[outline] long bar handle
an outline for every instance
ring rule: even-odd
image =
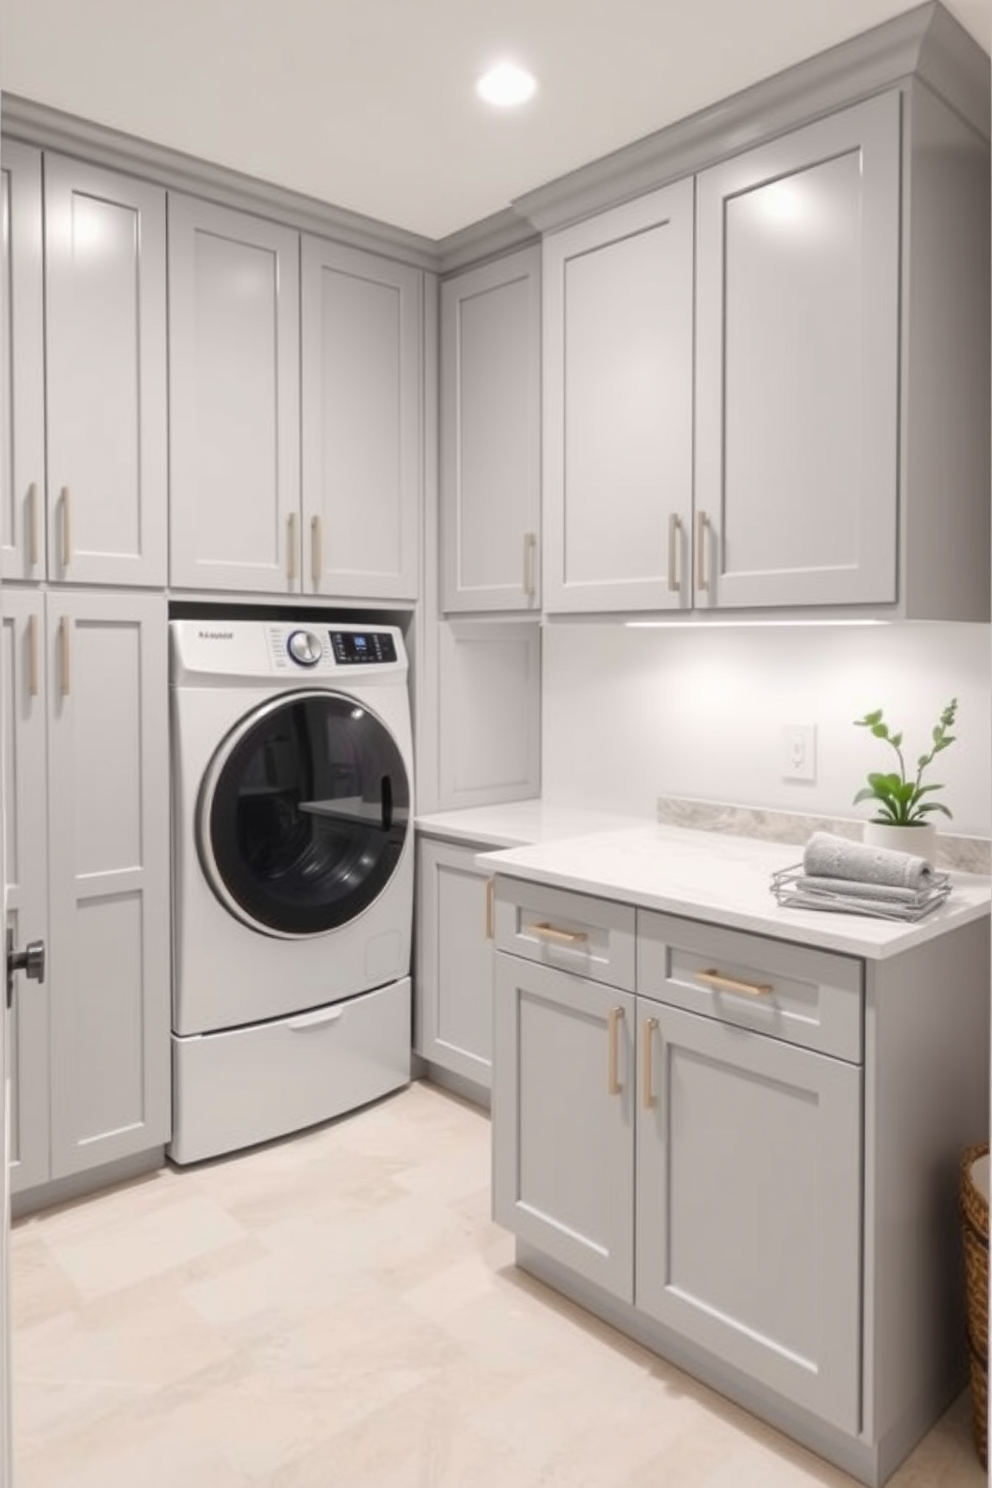
[[[754,996],[767,996],[775,990],[772,984],[751,982],[727,976],[714,969],[697,970],[693,973],[694,979],[718,989]]]
[[[30,566],[33,568],[37,566],[39,559],[38,504],[38,487],[37,482],[31,482],[28,491],[28,554]]]
[[[68,616],[62,615],[60,622],[60,689],[62,696],[68,696],[70,692],[71,682],[70,666],[71,662],[70,637],[71,633],[71,622]]]
[[[486,883],[486,904],[485,937],[493,941],[495,929],[494,920],[495,905],[494,907],[495,879],[491,876]]]
[[[72,557],[72,535],[70,490],[69,486],[62,486],[60,494],[61,536],[62,560],[62,565],[64,569],[70,565]]]
[[[534,558],[537,544],[537,535],[533,532],[525,532],[523,543],[523,587],[525,596],[529,601],[533,601],[536,595]]]
[[[27,643],[28,647],[28,692],[30,697],[36,697],[39,691],[38,620],[37,615],[31,614],[28,619]]]
[[[299,551],[298,542],[297,513],[292,512],[288,515],[287,524],[287,582],[292,585],[296,582],[298,573],[297,564]]]
[[[620,1094],[622,1087],[619,1077],[619,1032],[620,1024],[624,1017],[624,1009],[618,1005],[609,1009],[608,1020],[608,1093],[612,1096]]]
[[[322,519],[320,515],[314,515],[311,519],[311,575],[314,585],[319,585],[323,571]]]
[[[707,567],[707,548],[710,526],[708,517],[705,511],[698,511],[696,521],[696,589],[701,592],[709,592],[709,583]]]
[[[669,517],[668,532],[668,562],[667,585],[669,592],[677,593],[681,592],[681,580],[679,574],[680,567],[679,560],[681,544],[682,521],[678,513],[671,513]]]
[[[540,938],[550,941],[565,944],[580,944],[588,941],[588,932],[566,931],[552,926],[546,923],[537,923],[530,926],[531,932]]]
[[[652,1093],[652,1043],[654,1031],[659,1027],[659,1020],[655,1017],[647,1017],[642,1026],[642,1067],[641,1071],[642,1103],[644,1109],[649,1110],[657,1104],[657,1099]]]

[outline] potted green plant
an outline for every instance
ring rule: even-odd
[[[932,799],[932,794],[945,788],[939,783],[923,783],[924,773],[938,755],[956,741],[952,731],[957,711],[957,699],[953,698],[941,713],[931,733],[931,748],[917,757],[915,775],[908,771],[903,752],[903,733],[891,731],[879,708],[854,721],[856,726],[865,728],[892,748],[899,768],[886,772],[869,772],[866,784],[855,794],[854,805],[869,799],[876,803],[875,813],[865,825],[864,841],[932,856],[936,845],[936,827],[930,819],[936,812],[950,819],[952,812],[942,803]]]

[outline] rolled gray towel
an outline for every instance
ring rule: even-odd
[[[919,890],[927,888],[932,881],[933,871],[929,861],[921,856],[856,842],[825,832],[815,832],[804,849],[803,872],[807,877],[829,877]]]

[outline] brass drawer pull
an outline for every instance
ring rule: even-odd
[[[494,906],[495,878],[489,877],[486,883],[486,908],[485,937],[490,940],[494,940]]]
[[[610,1009],[608,1016],[608,1092],[611,1096],[621,1094],[622,1087],[619,1077],[619,1026],[624,1016],[623,1007],[617,1006]]]
[[[62,615],[60,622],[59,630],[60,644],[60,691],[62,696],[69,696],[71,688],[71,676],[70,672],[71,660],[70,642],[71,624],[69,617]]]
[[[537,538],[535,532],[525,532],[523,543],[523,586],[524,596],[529,602],[533,602],[536,596],[536,590],[534,572],[534,561]]]
[[[28,688],[29,696],[35,697],[39,694],[38,616],[33,614],[28,617],[27,639],[28,643]]]
[[[538,923],[530,926],[531,932],[540,938],[557,943],[572,945],[585,943],[589,940],[587,932],[575,932],[562,930],[545,923]]]
[[[289,513],[287,520],[287,580],[290,585],[295,585],[297,577],[297,565],[299,546],[297,530],[297,513]]]
[[[61,552],[63,569],[67,569],[70,565],[72,560],[72,530],[70,500],[70,490],[69,486],[62,486],[61,491]]]
[[[311,518],[311,578],[315,587],[319,586],[322,578],[324,561],[323,550],[322,519],[318,514]]]
[[[652,1038],[659,1025],[658,1019],[654,1017],[648,1017],[644,1022],[642,1028],[642,1104],[644,1109],[649,1110],[657,1104],[657,1099],[652,1093]]]
[[[774,990],[773,984],[764,983],[753,983],[726,976],[714,969],[697,970],[693,973],[695,980],[706,983],[714,988],[754,996],[763,996],[771,994]]]
[[[668,556],[667,585],[669,592],[676,593],[681,592],[681,580],[679,576],[679,556],[680,552],[682,524],[680,516],[676,513],[671,513],[669,517],[668,532]]]
[[[32,568],[37,566],[39,559],[38,506],[38,486],[36,482],[32,482],[29,487],[29,563]]]
[[[707,514],[700,510],[697,515],[696,548],[697,572],[696,587],[699,592],[706,592],[710,589],[707,573],[707,548],[709,528],[709,520]]]

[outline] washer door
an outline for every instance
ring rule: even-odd
[[[201,865],[214,893],[233,914],[260,933],[289,938],[315,936],[336,929],[360,915],[383,891],[398,864],[410,826],[410,782],[394,736],[377,716],[351,698],[324,691],[303,691],[279,696],[245,717],[221,743],[200,786],[195,833]]]

